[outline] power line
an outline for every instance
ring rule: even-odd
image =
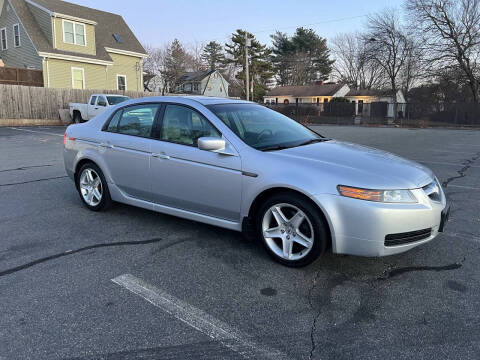
[[[338,22],[360,18],[366,17],[370,14],[362,14],[364,15],[359,15],[351,17],[340,18],[336,19],[327,20],[319,22],[307,24],[293,26],[289,26],[273,29],[263,30],[259,31],[255,31],[255,33],[262,33],[280,30],[285,29],[297,28],[302,27],[306,27],[324,24]]]
[[[350,17],[346,17],[334,19],[326,20],[318,22],[306,24],[294,25],[276,28],[274,29],[267,29],[256,31],[251,31],[244,29],[248,32],[254,34],[252,35],[260,34],[268,32],[275,32],[279,30],[291,29],[295,29],[301,27],[307,27],[319,25],[332,23],[339,22],[367,17],[371,14],[368,13],[364,14]],[[209,41],[214,41],[219,40],[223,41],[230,38],[231,33],[222,37],[215,38],[213,39],[209,39]]]

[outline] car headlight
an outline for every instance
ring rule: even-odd
[[[340,184],[337,188],[339,192],[342,196],[364,200],[379,202],[390,203],[416,203],[417,201],[414,195],[408,190],[374,190],[358,188],[341,185]]]

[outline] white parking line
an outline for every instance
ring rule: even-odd
[[[184,323],[206,335],[212,339],[221,343],[232,350],[247,358],[288,359],[286,355],[276,350],[268,348],[256,343],[247,335],[237,331],[225,323],[215,318],[201,310],[143,281],[130,274],[125,274],[112,279],[113,282],[140,296],[155,306],[161,309]]]
[[[47,135],[63,137],[65,135],[61,134],[54,133],[39,131],[26,129],[22,129],[13,127],[9,127],[9,129],[13,129],[14,130],[27,132],[34,133],[38,133]]]

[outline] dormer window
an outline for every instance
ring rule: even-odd
[[[85,46],[86,44],[86,37],[85,26],[84,24],[66,20],[63,20],[63,34],[64,42],[68,44],[72,44],[76,45]]]

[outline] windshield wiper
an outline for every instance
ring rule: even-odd
[[[258,150],[263,151],[271,151],[282,150],[287,149],[292,147],[290,146],[279,146],[275,145],[277,146],[271,146],[263,148],[258,149]]]
[[[329,141],[331,139],[323,138],[315,138],[317,139],[312,139],[298,145],[296,146],[303,146],[319,142]]]

